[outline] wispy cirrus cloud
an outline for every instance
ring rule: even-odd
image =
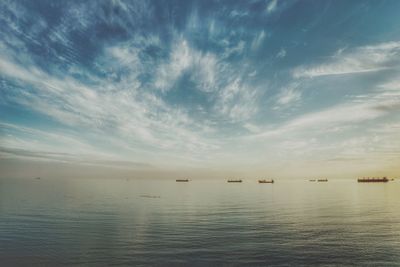
[[[277,54],[276,57],[279,58],[284,58],[285,57],[287,53],[285,49],[283,48],[281,48]]]
[[[0,100],[0,109],[7,117],[1,119],[0,145],[2,157],[60,161],[88,164],[126,166],[182,167],[217,166],[258,166],[261,171],[268,164],[283,164],[291,160],[315,160],[360,158],[373,134],[381,135],[395,143],[396,136],[391,128],[378,134],[374,129],[397,124],[399,108],[399,89],[400,45],[393,32],[394,25],[387,25],[373,14],[369,10],[386,9],[380,13],[390,14],[391,9],[371,3],[371,9],[360,8],[359,3],[351,2],[342,14],[321,2],[299,3],[295,1],[218,1],[205,4],[201,1],[186,2],[100,1],[96,2],[52,3],[44,1],[42,5],[33,5],[29,2],[5,1],[0,3]],[[397,149],[391,150],[383,139],[376,140],[373,149],[390,157]],[[363,23],[345,24],[359,10],[365,11]],[[369,29],[370,45],[352,33]],[[320,29],[329,29],[333,41],[329,44],[324,43],[327,38]],[[310,12],[324,9],[324,20]],[[342,153],[336,148],[345,149],[346,145],[355,148]]]
[[[264,30],[263,30],[259,32],[255,37],[252,42],[251,47],[254,50],[258,49],[262,44],[264,41],[266,37],[266,34]]]
[[[317,135],[321,133],[330,132],[337,127],[342,127],[348,125],[360,125],[366,121],[378,119],[391,114],[391,107],[393,107],[393,100],[391,96],[380,93],[368,95],[368,100],[360,101],[356,99],[340,104],[334,106],[326,109],[308,113],[298,116],[277,127],[276,127],[245,138],[266,138],[280,136],[287,134],[300,133],[307,132],[312,135]],[[399,100],[395,100],[396,103]]]
[[[278,1],[276,0],[273,0],[269,1],[269,2],[266,9],[267,12],[270,13],[274,12],[277,8]]]
[[[203,53],[189,46],[188,42],[186,40],[179,38],[173,46],[173,48],[166,63],[160,65],[157,71],[155,85],[158,88],[162,90],[169,90],[177,81],[181,77],[186,74],[189,75],[193,82],[195,82],[198,87],[198,89],[206,92],[213,91],[216,87],[215,83],[216,83],[215,77],[217,70],[217,58],[211,53],[207,52]]]
[[[293,74],[294,78],[310,78],[323,76],[336,75],[356,74],[359,73],[374,72],[394,67],[399,65],[400,46],[400,42],[389,42],[375,45],[359,47],[347,50],[340,50],[328,60],[325,63],[306,66],[301,66],[294,69]]]
[[[213,149],[217,146],[206,140],[192,130],[201,131],[202,126],[197,127],[195,123],[182,111],[168,107],[163,101],[150,93],[141,93],[136,90],[134,85],[127,90],[121,90],[113,84],[100,82],[94,86],[89,86],[70,78],[55,78],[32,66],[21,66],[9,61],[2,59],[1,66],[5,66],[7,71],[2,74],[19,81],[22,87],[15,87],[13,95],[4,94],[8,101],[28,106],[37,111],[55,119],[63,124],[88,129],[93,132],[102,132],[132,139],[157,149],[175,148],[189,151],[202,149]],[[31,87],[30,91],[23,90],[27,86]],[[104,91],[100,88],[117,89]]]
[[[5,90],[3,95],[7,102],[25,106],[52,118],[64,125],[81,129],[85,129],[98,135],[102,133],[118,137],[127,138],[125,143],[128,147],[135,143],[140,147],[149,147],[155,151],[173,149],[179,153],[194,152],[201,154],[201,150],[214,150],[219,147],[217,139],[205,137],[210,131],[211,125],[196,122],[180,107],[171,107],[152,89],[161,87],[165,90],[170,90],[183,75],[189,75],[199,91],[212,92],[217,106],[211,108],[220,116],[225,117],[234,122],[249,118],[256,112],[255,90],[248,90],[248,85],[239,78],[228,84],[224,79],[232,70],[220,75],[217,69],[218,59],[212,52],[202,52],[194,48],[183,38],[176,38],[168,57],[162,61],[147,56],[144,51],[153,47],[160,47],[160,41],[157,36],[151,35],[144,36],[136,35],[129,42],[103,47],[95,66],[96,70],[106,75],[105,79],[96,76],[79,67],[70,68],[67,73],[58,72],[50,73],[37,65],[27,51],[25,58],[9,49],[1,58],[2,76],[17,83],[13,86],[14,94],[9,94]],[[58,30],[58,40],[69,46],[68,33],[63,30]],[[149,75],[151,70],[154,74],[154,83],[143,83],[141,76]],[[81,17],[82,22],[80,28],[89,27],[90,22]],[[224,62],[223,71],[228,66]],[[83,81],[75,77],[85,77]],[[156,66],[157,72],[152,71]]]
[[[217,112],[226,116],[233,121],[240,121],[248,119],[258,111],[258,106],[257,101],[259,92],[253,88],[249,87],[242,83],[240,78],[234,80],[225,87],[219,92],[219,96],[217,100],[216,108]]]
[[[276,104],[274,107],[275,110],[284,108],[293,107],[297,105],[301,99],[302,97],[302,93],[297,87],[300,85],[297,83],[293,83],[282,89],[281,90],[281,91],[277,97]]]

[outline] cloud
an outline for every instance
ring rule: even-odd
[[[326,127],[330,127],[334,125],[338,125],[349,123],[357,123],[377,118],[382,116],[386,114],[384,111],[374,110],[374,106],[370,104],[361,104],[357,105],[349,104],[343,104],[329,109],[309,114],[307,114],[293,120],[286,125],[286,127],[291,128],[319,127],[317,128]]]
[[[200,151],[214,149],[218,146],[212,141],[207,140],[199,134],[204,127],[190,119],[185,113],[178,109],[174,109],[165,104],[161,99],[149,92],[139,92],[134,84],[127,90],[119,90],[117,86],[126,87],[123,83],[119,85],[105,81],[99,81],[93,85],[86,85],[70,77],[58,78],[51,76],[32,65],[26,64],[22,66],[2,58],[0,64],[5,71],[1,73],[21,83],[21,87],[14,88],[13,94],[3,91],[4,96],[8,101],[28,107],[55,119],[62,124],[105,134],[128,139],[127,143],[133,141],[142,142],[140,146],[149,146],[152,151],[172,149],[185,153],[191,151],[199,155]],[[28,86],[29,90],[25,90]]]
[[[258,133],[262,130],[259,128],[260,127],[252,123],[246,123],[242,125],[244,126],[243,127],[249,131],[253,133]]]
[[[253,50],[257,50],[260,47],[264,40],[266,36],[266,34],[264,30],[261,31],[257,34],[253,40],[252,45],[251,43],[251,47]]]
[[[54,132],[54,130],[47,130],[45,131],[13,124],[0,122],[0,131],[1,135],[0,154],[2,157],[13,158],[26,158],[42,160],[47,159],[47,160],[69,162],[89,161],[106,160],[115,160],[119,157],[112,153],[101,150],[85,141],[82,135],[78,137],[71,133],[68,134],[64,133]]]
[[[302,96],[302,95],[301,91],[297,89],[298,84],[292,84],[287,87],[281,90],[281,93],[278,95],[276,108],[280,108],[285,106],[292,105],[295,103],[300,101]]]
[[[396,142],[394,128],[386,129],[384,124],[397,120],[396,114],[399,110],[399,80],[395,79],[399,66],[400,42],[390,42],[353,48],[352,42],[329,57],[317,58],[311,48],[307,54],[295,54],[288,58],[286,48],[297,44],[281,39],[300,28],[277,27],[283,32],[277,34],[275,24],[288,25],[287,16],[295,6],[295,1],[283,2],[272,0],[261,3],[265,8],[258,9],[260,3],[227,5],[218,1],[209,5],[176,5],[166,2],[116,1],[78,2],[66,5],[47,6],[44,13],[41,7],[29,8],[23,2],[7,1],[1,3],[0,21],[4,26],[0,31],[0,104],[11,116],[0,119],[0,155],[4,157],[25,158],[101,165],[138,166],[143,163],[158,167],[209,166],[252,164],[258,158],[261,163],[277,161],[288,162],[289,155],[332,158],[335,145],[352,138],[356,139],[377,125],[388,133],[372,132],[377,135],[387,133],[389,141]],[[371,88],[364,88],[367,82],[356,76],[349,82],[343,80],[343,90],[317,90],[327,85],[324,79],[306,79],[312,77],[364,73],[371,79]],[[299,34],[293,42],[311,45],[311,41],[320,38],[315,31],[309,31],[307,35]],[[19,118],[15,118],[14,109],[19,114],[28,110],[31,128]],[[372,140],[366,138],[361,142],[348,142],[348,146],[363,146]],[[387,144],[382,141],[382,150],[394,153]],[[297,66],[292,65],[306,59],[313,63]],[[271,84],[280,89],[277,93],[270,89]],[[60,14],[55,20],[47,15]],[[325,23],[313,18],[312,23]],[[389,70],[377,75],[379,70]],[[283,16],[274,16],[279,11]],[[337,40],[342,44],[347,40]]]
[[[86,156],[79,155],[62,152],[44,151],[37,151],[24,149],[12,148],[8,148],[0,146],[0,154],[1,158],[10,158],[25,159],[50,161],[55,162],[72,163],[80,165],[106,166],[111,167],[121,168],[121,167],[130,169],[147,168],[152,167],[152,165],[145,163],[141,163],[132,161],[128,161],[109,159],[99,159],[98,153],[94,159],[92,155]]]
[[[184,39],[180,38],[174,45],[169,57],[168,61],[160,66],[157,71],[157,75],[155,85],[158,88],[164,91],[169,90],[173,87],[179,78],[186,73],[190,75],[193,82],[194,82],[198,85],[200,90],[207,92],[215,90],[215,74],[217,71],[217,58],[210,52],[203,53],[189,46],[188,41]]]
[[[184,75],[189,76],[195,87],[193,88],[185,88],[185,90],[199,90],[205,93],[210,102],[215,103],[210,109],[216,112],[216,117],[233,122],[241,121],[249,118],[253,115],[257,113],[257,97],[258,93],[256,89],[249,85],[240,76],[232,80],[232,76],[236,76],[243,71],[243,67],[228,63],[227,58],[235,54],[241,54],[246,44],[242,41],[238,41],[235,46],[228,46],[221,55],[217,56],[209,52],[202,52],[190,46],[187,40],[180,38],[174,42],[175,44],[167,61],[158,67],[156,76],[155,87],[164,91],[168,91],[173,89]]]
[[[390,79],[379,85],[379,89],[387,94],[394,94],[395,96],[399,96],[400,88],[400,79],[397,77],[393,79]]]
[[[245,120],[249,118],[253,115],[257,113],[258,109],[257,101],[258,93],[254,88],[248,87],[242,83],[241,78],[236,78],[220,91],[217,100],[216,108],[218,113],[228,117],[231,121],[235,122]]]
[[[327,109],[308,113],[294,118],[279,126],[271,130],[265,130],[258,134],[252,136],[246,137],[252,139],[276,137],[288,134],[298,134],[306,132],[315,135],[329,132],[336,127],[342,127],[346,125],[356,125],[369,120],[373,120],[389,114],[388,110],[376,108],[379,105],[384,105],[383,103],[389,103],[391,99],[387,99],[382,103],[379,103],[383,100],[376,101],[373,97],[370,101],[361,103],[351,101],[350,103],[339,104]]]
[[[398,140],[400,135],[398,122],[391,120],[399,111],[399,98],[387,93],[389,91],[382,91],[379,86],[375,90],[364,96],[361,102],[356,96],[348,96],[347,100],[327,108],[289,117],[286,122],[279,122],[268,125],[259,125],[257,130],[244,126],[249,129],[250,134],[237,137],[237,143],[245,143],[247,148],[252,151],[253,156],[258,152],[266,158],[273,157],[276,161],[287,162],[311,161],[314,165],[317,162],[329,162],[337,158],[341,158],[342,166],[346,166],[345,161],[353,159],[357,159],[359,166],[352,166],[356,169],[363,165],[373,162],[378,166],[383,166],[389,161],[398,162],[398,157],[400,153]],[[260,152],[265,150],[269,152]]]
[[[285,57],[287,53],[285,49],[284,48],[280,48],[282,49],[277,53],[276,57],[279,58],[284,58]]]
[[[365,46],[352,49],[346,52],[340,50],[325,63],[307,66],[301,66],[294,69],[293,73],[293,77],[298,78],[304,77],[309,78],[332,75],[339,75],[374,72],[390,68],[392,68],[394,63],[397,67],[400,63],[398,59],[400,54],[400,42],[389,42],[370,46]]]
[[[243,17],[249,16],[249,13],[246,9],[245,11],[241,10],[240,11],[235,9],[233,10],[229,13],[230,17],[234,18],[238,17],[242,18],[240,17]]]
[[[266,9],[267,13],[271,13],[275,11],[277,8],[277,2],[279,1],[275,0],[271,0],[268,4]]]
[[[67,71],[58,70],[57,63],[51,62],[56,68],[43,69],[35,60],[30,51],[6,48],[0,55],[1,75],[12,82],[12,92],[5,87],[1,87],[2,97],[7,103],[27,107],[79,132],[84,131],[92,134],[98,142],[104,141],[101,136],[108,136],[114,149],[121,149],[127,154],[138,151],[147,151],[146,156],[158,154],[161,158],[162,151],[168,151],[178,157],[191,153],[192,160],[204,160],[205,151],[214,151],[220,148],[220,140],[212,136],[216,132],[214,128],[218,120],[229,120],[233,122],[248,119],[257,112],[256,97],[257,91],[243,80],[230,81],[232,76],[246,68],[221,62],[225,56],[218,57],[213,53],[195,48],[184,36],[173,31],[171,46],[163,46],[158,34],[134,34],[126,41],[101,45],[93,61],[94,71],[78,65],[68,66]],[[187,111],[178,105],[166,103],[163,98],[155,88],[164,92],[172,89],[183,75],[187,75],[200,91],[210,97],[210,103],[216,103],[208,111],[216,111],[215,117],[208,121],[191,117]],[[72,54],[76,52],[67,27],[71,21],[64,21],[60,27],[51,31],[50,35],[54,42],[62,42]],[[83,12],[87,6],[69,10],[79,18],[79,23],[74,25],[77,31],[93,27],[94,21],[88,18],[94,14]],[[240,40],[231,44],[225,51],[229,56],[243,53],[246,43]],[[146,51],[152,50],[168,57],[155,57]],[[40,148],[31,148],[35,151],[46,152],[43,142]],[[81,140],[84,144],[89,141],[81,136]],[[57,146],[47,148],[50,152]],[[71,147],[85,147],[79,144]],[[58,146],[63,149],[67,146]]]
[[[246,43],[245,41],[241,40],[236,43],[232,45],[231,44],[227,45],[221,57],[225,59],[226,59],[232,56],[238,56],[242,55],[245,49]]]

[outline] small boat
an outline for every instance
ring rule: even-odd
[[[269,180],[263,179],[262,180],[258,180],[258,183],[274,183],[274,180],[273,179]]]
[[[189,182],[189,179],[176,179],[176,182]]]
[[[316,179],[311,179],[308,181],[312,182],[316,182]]]
[[[37,177],[34,179],[40,180],[41,178],[42,177]]]
[[[364,178],[360,178],[359,177],[358,182],[387,182],[390,180],[386,177],[381,177],[383,178],[375,177],[370,178],[368,177],[362,177]]]
[[[230,179],[226,181],[229,183],[240,183],[243,181],[240,179]]]
[[[318,179],[317,182],[328,182],[328,179]]]

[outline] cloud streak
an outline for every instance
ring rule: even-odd
[[[392,68],[399,65],[400,46],[400,42],[389,42],[375,45],[359,47],[352,49],[348,51],[338,50],[338,52],[330,58],[329,62],[315,65],[297,67],[293,72],[293,76],[296,78],[310,78],[333,75],[341,75],[363,73],[374,72]]]

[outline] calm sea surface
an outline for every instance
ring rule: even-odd
[[[314,183],[302,180],[290,181],[276,180],[275,184],[259,184],[254,180],[245,180],[240,184],[229,184],[224,180],[194,180],[188,183],[177,183],[173,180],[69,179],[0,179],[0,266],[110,265],[194,266],[291,265],[347,265],[400,266],[400,180],[383,184],[359,184],[354,180],[331,180],[326,183]]]

